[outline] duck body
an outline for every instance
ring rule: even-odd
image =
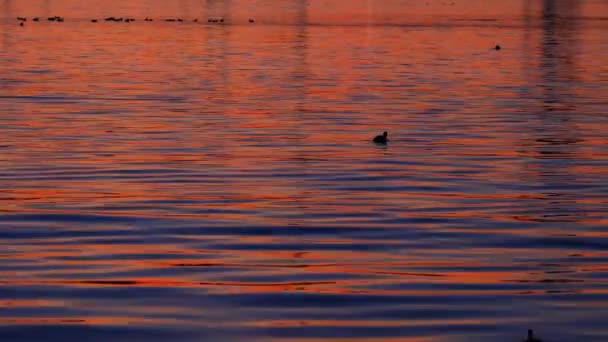
[[[382,135],[380,135],[376,136],[373,140],[374,143],[379,144],[386,145],[388,141],[388,132],[385,131]]]

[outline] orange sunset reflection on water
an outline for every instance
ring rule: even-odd
[[[546,341],[606,341],[608,234],[607,142],[608,46],[603,42],[608,23],[608,4],[599,0],[440,1],[378,0],[330,1],[210,0],[206,1],[116,0],[0,0],[0,307],[0,340],[198,341],[521,341],[530,327]],[[373,145],[371,138],[388,130],[388,146]],[[130,23],[104,21],[109,16],[137,18]],[[48,22],[48,16],[64,16],[65,22]],[[21,27],[15,17],[28,17]],[[211,17],[225,22],[208,23]]]

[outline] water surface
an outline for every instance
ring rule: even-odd
[[[608,143],[608,43],[608,4],[600,0],[461,1],[358,0],[160,1],[0,0],[0,337],[7,340],[184,341],[292,340],[297,341],[520,341],[530,326],[548,341],[607,341],[608,287]],[[388,129],[390,142],[387,147],[373,145],[370,138]],[[135,17],[132,23],[89,22],[108,16]],[[64,23],[47,22],[47,16],[63,15]],[[207,18],[225,18],[224,24],[207,24]],[[30,18],[23,27],[18,26],[17,15]],[[179,17],[184,22],[164,22]]]

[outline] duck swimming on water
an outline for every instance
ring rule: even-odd
[[[534,334],[532,329],[528,329],[528,338],[522,342],[542,342],[542,340],[534,337]]]
[[[387,135],[388,137],[388,132],[384,131],[382,135],[380,135],[376,136],[373,140],[374,143],[385,145],[387,144],[388,140]]]

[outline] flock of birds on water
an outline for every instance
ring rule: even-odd
[[[103,21],[110,22],[123,22],[127,23],[136,21],[136,18],[126,17],[115,17],[111,16],[103,19]],[[62,17],[58,16],[47,17],[47,21],[54,22],[63,22],[66,20]],[[226,19],[219,17],[221,18],[210,18],[206,21],[209,23],[224,23]],[[169,22],[184,22],[184,19],[180,18],[166,18],[162,21]],[[28,20],[28,17],[17,17],[20,26],[23,27]],[[35,17],[31,19],[34,22],[41,22],[41,17]],[[143,20],[146,22],[151,22],[155,19],[147,17]],[[99,22],[99,19],[92,19],[90,20],[93,24]],[[255,23],[255,20],[249,17],[248,22],[251,23]],[[193,22],[199,22],[199,19],[193,19]]]
[[[115,17],[111,16],[103,19],[104,21],[109,22],[123,22],[127,23],[136,21],[136,19],[129,17]],[[48,17],[46,21],[57,22],[64,22],[65,18],[58,16],[54,16],[52,17]],[[226,19],[222,18],[210,18],[206,21],[209,23],[224,23]],[[184,22],[184,19],[180,18],[165,18],[164,21],[167,22]],[[23,27],[25,22],[28,20],[26,17],[17,17],[17,19],[20,23],[19,25]],[[146,22],[151,22],[155,20],[151,18],[147,17],[143,20]],[[34,22],[38,22],[41,20],[38,16],[31,19]],[[493,49],[497,51],[501,50],[501,45],[496,45]],[[255,20],[249,17],[248,22],[251,23],[255,23]],[[96,23],[100,20],[96,19],[89,20],[93,23]],[[192,22],[199,22],[199,20],[195,18]],[[386,144],[386,136],[383,144]]]

